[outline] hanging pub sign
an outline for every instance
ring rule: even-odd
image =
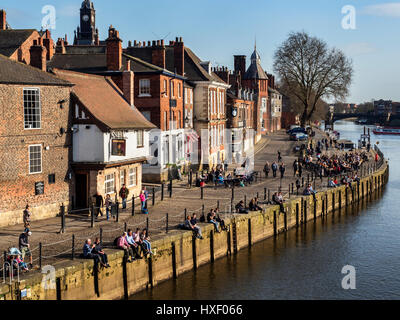
[[[125,156],[126,152],[126,140],[122,139],[113,139],[112,142],[112,155],[115,156]]]
[[[40,182],[36,182],[35,185],[35,195],[39,195],[44,194],[44,182],[42,181]]]

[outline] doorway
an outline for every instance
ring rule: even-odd
[[[86,174],[76,174],[75,177],[75,188],[76,204],[76,208],[78,209],[87,208],[88,206],[88,191],[87,189],[88,183],[87,179],[88,175]]]

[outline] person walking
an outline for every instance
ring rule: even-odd
[[[144,190],[141,190],[139,196],[139,198],[141,202],[141,211],[142,213],[146,213],[147,209],[146,211],[146,197],[143,191]]]
[[[300,177],[301,179],[302,175],[302,165],[299,161],[298,166],[298,177]]]
[[[101,209],[103,206],[104,205],[103,198],[99,193],[98,190],[94,196],[95,200],[96,219],[99,215],[103,216],[103,211],[102,213]]]
[[[30,225],[31,217],[32,214],[30,210],[30,206],[31,205],[27,204],[25,210],[23,212],[23,218],[24,228],[26,229],[30,229]]]
[[[105,198],[106,215],[107,222],[109,220],[110,212],[112,208],[112,202],[110,194],[107,194]],[[114,214],[113,217],[114,218],[115,218]]]
[[[265,176],[267,179],[269,174],[270,168],[270,166],[268,161],[267,161],[264,166],[264,169],[263,170],[265,174]]]
[[[273,172],[273,176],[275,179],[276,175],[278,168],[278,164],[275,162],[273,162],[271,166],[271,168]]]
[[[125,184],[123,184],[119,192],[119,196],[121,197],[122,201],[122,209],[126,209],[127,203],[127,199],[129,194],[129,190],[130,189],[126,188]]]
[[[285,169],[285,164],[282,162],[280,165],[279,169],[281,174],[281,179],[285,178],[284,177]]]
[[[293,164],[293,168],[294,174],[293,173],[294,178],[298,173],[298,171],[299,163],[297,159],[296,159]]]
[[[278,162],[281,162],[282,161],[281,152],[278,150],[277,154],[278,152]]]
[[[26,228],[23,233],[20,234],[19,239],[19,249],[21,253],[22,260],[26,263],[25,258],[25,256],[29,257],[29,265],[31,269],[32,267],[32,255],[30,249],[29,238],[31,235],[32,234],[28,228]]]

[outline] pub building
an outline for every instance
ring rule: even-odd
[[[69,104],[72,84],[34,67],[13,60],[0,54],[0,108],[1,112],[0,123],[0,227],[22,223],[23,211],[26,205],[30,204],[32,215],[32,221],[57,216],[63,203],[67,208],[70,204],[70,182],[73,175],[69,166],[71,138]],[[38,60],[47,49],[38,42],[32,49],[32,58]]]
[[[156,127],[139,112],[135,106],[128,103],[127,95],[133,95],[133,72],[127,69],[122,77],[124,92],[108,77],[55,69],[53,71],[58,77],[74,84],[71,95],[72,123],[72,166],[74,173],[74,178],[72,184],[73,204],[74,208],[87,208],[91,203],[96,192],[103,196],[110,193],[112,200],[119,199],[119,191],[124,183],[129,190],[129,197],[139,195],[142,185],[142,164],[148,160],[149,154],[149,131]]]

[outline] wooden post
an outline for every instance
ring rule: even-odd
[[[156,205],[155,204],[155,187],[153,187],[152,190],[152,206]]]
[[[71,260],[74,260],[75,252],[75,236],[73,233],[72,237],[71,252]]]
[[[169,221],[168,217],[168,213],[166,213],[166,233],[168,233]]]

